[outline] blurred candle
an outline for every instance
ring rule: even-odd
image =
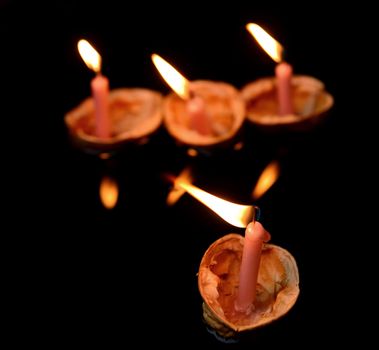
[[[78,49],[82,58],[88,67],[96,73],[96,75],[91,82],[91,89],[95,107],[96,131],[96,135],[100,138],[109,138],[111,135],[111,128],[109,116],[109,82],[107,78],[101,74],[101,57],[95,49],[85,40],[80,40],[78,43]]]
[[[185,101],[185,108],[189,118],[189,125],[192,130],[194,130],[203,135],[208,135],[212,133],[212,126],[210,118],[206,111],[204,99],[192,92],[190,94],[190,82],[169,63],[157,54],[152,54],[151,58],[154,64],[163,78],[176,94]]]
[[[249,23],[246,27],[247,29],[265,51],[274,61],[278,63],[275,70],[278,105],[278,115],[293,114],[293,108],[291,90],[291,83],[293,70],[290,64],[283,61],[283,48],[281,44],[272,37],[258,25],[254,23]]]
[[[254,304],[256,296],[256,289],[263,242],[270,240],[270,235],[259,222],[253,221],[246,226],[244,245],[240,271],[238,294],[235,303],[235,310],[248,314],[254,310]]]
[[[276,67],[275,71],[276,75],[279,112],[280,115],[291,114],[293,113],[291,90],[292,68],[289,64],[285,62],[280,62]]]
[[[191,129],[195,130],[199,133],[203,135],[208,135],[212,134],[212,128],[210,120],[208,114],[206,113],[204,100],[200,97],[195,95],[189,98],[186,102],[186,109],[190,119],[190,123]]]

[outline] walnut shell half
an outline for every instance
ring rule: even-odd
[[[238,291],[239,279],[239,273],[244,243],[244,237],[238,234],[229,234],[214,242],[206,251],[201,261],[198,276],[198,287],[203,300],[203,316],[206,323],[221,336],[225,338],[235,337],[240,332],[248,331],[267,324],[281,317],[289,311],[295,303],[299,294],[299,274],[295,259],[288,251],[278,246],[270,244],[264,244],[262,252],[257,284],[257,291],[254,311],[248,315],[235,311],[234,304]]]
[[[259,79],[246,85],[241,89],[241,93],[246,105],[247,119],[256,126],[266,130],[289,130],[293,131],[300,130],[305,130],[320,122],[327,114],[326,112],[333,106],[334,102],[332,95],[325,91],[324,84],[319,80],[313,77],[301,75],[297,75],[292,78],[292,97],[294,113],[286,115],[277,115],[278,107],[276,91],[276,78],[272,77]]]
[[[240,129],[245,119],[245,105],[238,90],[230,84],[222,82],[206,81],[199,80],[191,82],[191,93],[203,99],[205,106],[205,110],[210,119],[212,132],[206,135],[198,133],[190,127],[190,118],[186,109],[186,102],[175,94],[171,93],[165,97],[163,106],[164,114],[164,123],[170,135],[180,144],[188,146],[197,147],[221,146],[227,144],[237,133]]]
[[[93,98],[89,97],[80,104],[65,115],[65,122],[75,143],[82,149],[102,152],[107,151],[111,151],[126,143],[140,141],[158,129],[162,123],[162,94],[148,89],[140,88],[120,88],[111,90],[109,96],[109,101],[111,129],[111,137],[106,139],[99,138],[95,132],[95,111]]]

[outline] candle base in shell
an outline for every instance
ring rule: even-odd
[[[253,125],[261,130],[270,131],[302,131],[309,130],[324,120],[334,103],[333,96],[326,91],[323,83],[317,79],[309,76],[295,75],[291,81],[291,92],[293,113],[281,115],[279,112],[276,81],[276,77],[259,79],[246,85],[241,89],[241,93],[246,105],[247,120]]]
[[[105,152],[113,152],[123,147],[128,144],[142,144],[146,142],[151,135],[161,126],[163,118],[161,110],[162,96],[160,93],[148,89],[138,88],[118,88],[110,91],[109,99],[110,136],[106,138],[99,137],[97,133],[94,102],[93,98],[88,98],[65,115],[65,122],[74,145],[88,153],[92,153],[97,154]]]
[[[266,325],[283,316],[294,306],[299,294],[299,276],[296,261],[290,253],[281,247],[270,244],[264,244],[262,252],[256,292],[256,298],[253,311],[249,314],[236,311],[234,305],[238,289],[239,279],[239,272],[244,242],[244,237],[238,234],[229,234],[219,239],[210,246],[205,253],[200,264],[198,279],[199,290],[203,300],[203,316],[205,323],[221,337],[227,339],[235,337],[244,332]]]

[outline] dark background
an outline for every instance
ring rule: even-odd
[[[357,113],[353,104],[356,87],[351,81],[368,70],[367,65],[354,70],[355,34],[350,25],[354,9],[330,9],[327,1],[292,5],[288,3],[260,5],[231,2],[226,5],[193,1],[179,4],[108,1],[102,3],[69,1],[30,2],[2,1],[0,11],[4,76],[9,85],[4,99],[10,103],[16,123],[27,136],[17,152],[21,191],[14,205],[23,218],[12,223],[14,227],[23,226],[27,234],[17,234],[15,250],[21,249],[9,263],[9,267],[18,266],[15,291],[17,312],[9,323],[22,331],[16,339],[38,344],[94,344],[126,346],[130,343],[182,346],[186,344],[211,348],[267,346],[303,347],[310,344],[343,343],[358,334],[357,313],[366,294],[360,269],[362,239],[350,233],[360,216],[355,196],[360,190],[354,175],[365,166],[350,130],[360,134],[362,129],[356,127]],[[176,145],[163,128],[144,146],[130,148],[105,161],[71,147],[64,123],[64,115],[89,95],[89,82],[93,76],[79,56],[75,45],[80,38],[87,38],[103,57],[103,73],[109,78],[111,87],[146,87],[167,94],[169,90],[151,63],[150,56],[153,51],[166,58],[191,80],[204,79],[226,81],[239,88],[256,78],[273,75],[274,63],[257,45],[245,28],[248,22],[258,22],[286,47],[286,56],[297,74],[307,74],[320,79],[335,99],[335,104],[324,124],[308,132],[285,134],[266,134],[246,124],[244,131],[245,146],[241,152],[191,159]],[[167,173],[177,175],[187,164],[193,168],[196,185],[218,196],[241,203],[251,203],[250,194],[262,170],[273,158],[280,162],[281,174],[274,186],[256,203],[262,209],[262,221],[272,235],[272,242],[290,251],[296,259],[300,274],[300,297],[291,311],[280,320],[242,337],[238,344],[224,345],[207,332],[201,318],[201,304],[196,275],[202,255],[212,242],[230,232],[244,233],[220,219],[192,197],[185,195],[171,208],[164,203],[171,186],[161,177]],[[104,209],[97,194],[100,182],[104,175],[112,176],[119,185],[119,201],[113,210]]]

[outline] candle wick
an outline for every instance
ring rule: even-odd
[[[251,221],[254,225],[255,221],[259,221],[260,217],[261,211],[259,207],[255,205],[253,205],[252,208],[252,217],[248,220],[249,224]]]

